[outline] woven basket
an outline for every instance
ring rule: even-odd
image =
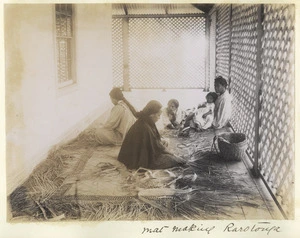
[[[245,156],[247,147],[248,146],[248,142],[246,138],[246,135],[242,133],[222,133],[214,138],[213,144],[217,152],[218,153],[219,153],[222,158],[228,161],[241,161],[241,159]],[[216,146],[216,141],[218,142],[218,146]]]

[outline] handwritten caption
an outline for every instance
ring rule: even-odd
[[[169,226],[151,227],[144,227],[141,233],[142,234],[150,234],[170,232],[176,233],[183,232],[200,232],[205,233],[209,235],[213,233],[216,229],[221,229],[222,232],[227,233],[248,233],[246,232],[255,233],[264,233],[268,235],[272,233],[276,233],[281,232],[281,228],[282,227],[273,225],[269,222],[258,222],[254,224],[250,225],[242,226],[238,225],[233,222],[231,222],[226,225],[222,227],[217,227],[213,225],[212,226],[208,226],[201,224],[193,224],[186,226],[178,227],[180,226]]]

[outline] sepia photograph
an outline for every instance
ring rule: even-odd
[[[223,232],[241,232],[274,236],[283,231],[278,224],[283,221],[296,221],[295,163],[295,134],[296,114],[295,88],[296,32],[295,27],[297,6],[292,2],[271,2],[261,3],[184,1],[96,2],[43,2],[24,3],[8,1],[3,3],[4,80],[5,158],[5,222],[11,225],[24,224],[85,224],[89,222],[145,222],[136,233],[140,236],[182,234],[210,235],[219,228],[212,221],[228,222],[219,229]],[[243,223],[243,227],[236,226],[239,221]]]

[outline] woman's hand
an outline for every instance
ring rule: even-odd
[[[197,107],[197,109],[202,108],[204,108],[206,106],[205,103],[201,103],[203,104],[199,104]]]
[[[173,125],[174,129],[175,129],[179,128],[180,124],[176,121],[172,123],[174,124]]]
[[[196,129],[197,132],[202,132],[206,130],[204,129],[199,127],[197,128]]]
[[[174,125],[170,123],[170,124],[167,125],[166,128],[171,129],[175,129]]]
[[[205,119],[207,116],[212,114],[212,111],[211,110],[209,111],[208,112],[203,114],[202,118]]]
[[[162,145],[166,147],[168,147],[168,140],[164,138],[161,138]]]

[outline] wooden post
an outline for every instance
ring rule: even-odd
[[[205,83],[205,87],[204,91],[209,91],[210,83],[210,76],[209,78],[210,72],[210,52],[210,22],[211,22],[209,18],[210,18],[209,14],[206,14],[205,19],[205,31],[206,37],[205,35],[206,41],[206,55],[205,66],[206,70]]]
[[[217,49],[218,39],[219,41],[218,37],[218,33],[219,21],[218,23],[219,19],[219,11],[221,10],[217,9],[216,12],[216,16],[215,21],[216,19],[215,32],[215,37],[216,39],[215,44],[216,42],[215,46],[215,50],[214,48],[215,52],[215,75],[213,81],[217,75],[216,76],[217,70]]]
[[[217,9],[213,11],[212,11],[210,15],[210,32],[209,39],[210,37],[209,46],[209,60],[210,58],[209,65],[209,89],[210,91],[214,91],[214,81],[216,74],[216,53],[217,33],[216,31],[217,27]]]
[[[257,45],[256,43],[257,50],[256,65],[257,69],[256,78],[256,90],[255,121],[255,144],[254,159],[253,172],[254,176],[258,177],[259,175],[258,161],[259,159],[259,148],[260,138],[259,134],[260,120],[259,114],[261,109],[260,100],[261,91],[262,83],[261,75],[262,71],[262,48],[263,26],[263,6],[261,3],[258,8],[258,23],[257,30],[258,34],[257,39]]]
[[[122,21],[122,30],[123,48],[123,90],[126,91],[130,91],[129,72],[129,18],[123,18]]]
[[[232,4],[230,4],[229,17],[230,26],[229,27],[229,61],[228,78],[228,86],[229,84],[228,90],[230,94],[231,92],[231,52],[232,44],[231,40],[232,36]]]

